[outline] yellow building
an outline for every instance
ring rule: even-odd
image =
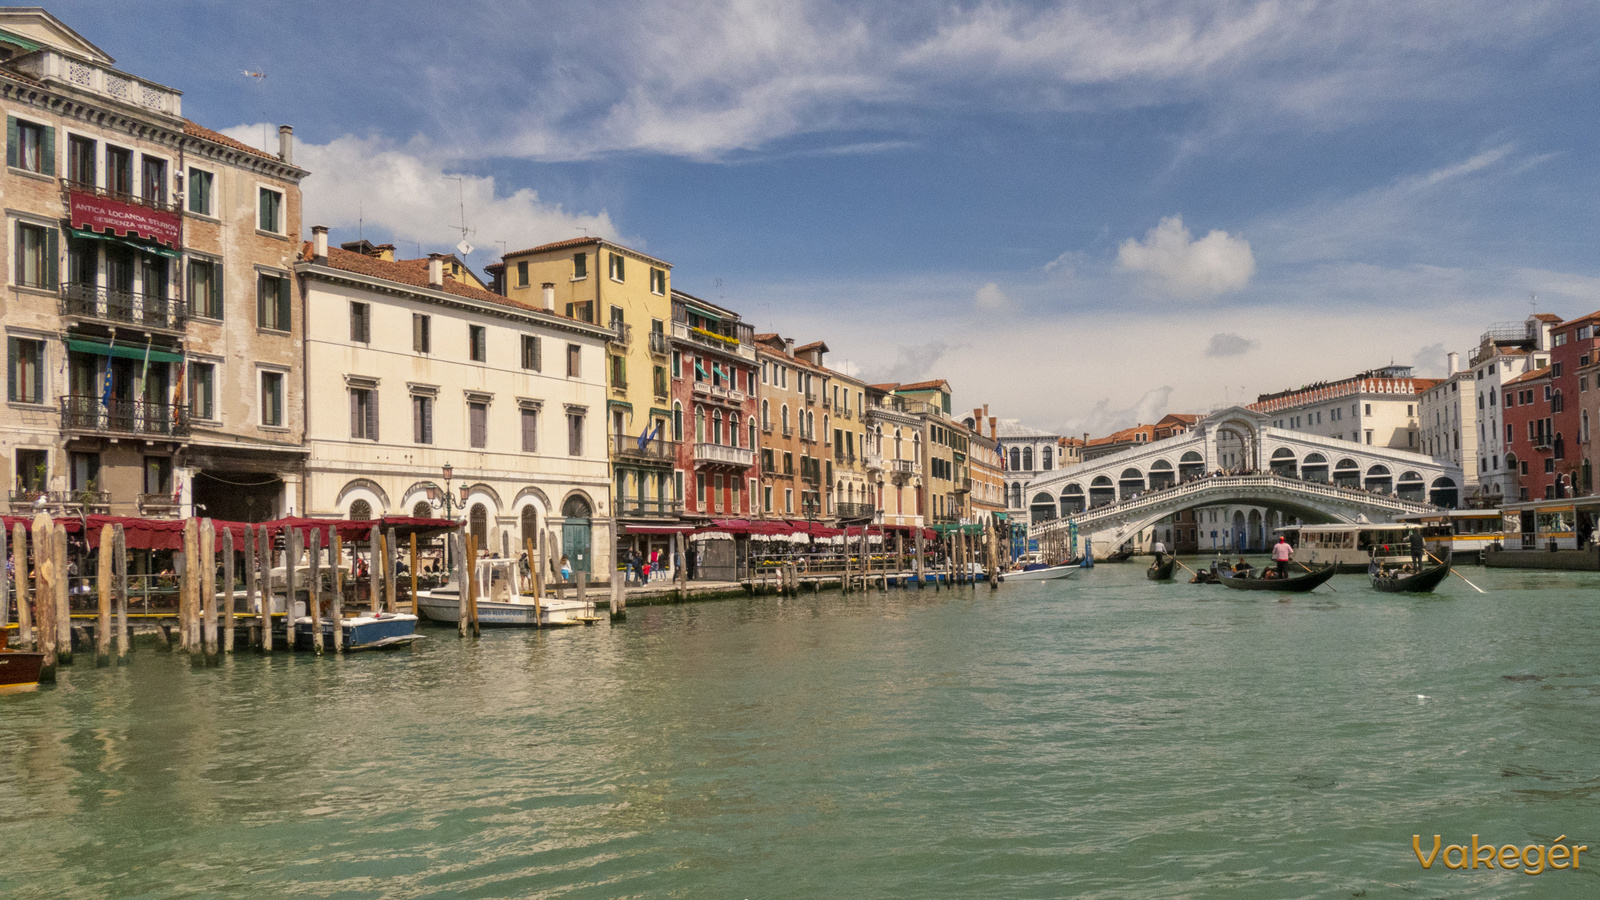
[[[613,332],[607,349],[607,388],[606,429],[611,461],[613,498],[663,497],[662,508],[679,509],[683,496],[674,476],[675,457],[659,438],[670,438],[672,425],[667,329],[672,316],[669,263],[603,239],[584,236],[506,254],[500,263],[487,267],[497,292],[516,301],[607,327]],[[661,524],[660,510],[651,508],[639,523]],[[629,520],[627,504],[618,503],[619,520],[625,527]],[[658,440],[640,441],[640,436],[659,428]]]

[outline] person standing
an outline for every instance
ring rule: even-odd
[[[1163,560],[1166,550],[1164,543],[1157,538],[1152,545],[1152,551],[1158,564]]]
[[[1424,542],[1419,529],[1415,529],[1410,532],[1410,551],[1413,567],[1413,571],[1420,571],[1423,557],[1425,552]]]
[[[1278,543],[1273,546],[1272,557],[1276,564],[1276,573],[1279,580],[1288,577],[1288,563],[1293,555],[1293,549],[1287,542],[1284,536],[1280,535]]]

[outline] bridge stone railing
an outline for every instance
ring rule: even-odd
[[[1318,497],[1340,503],[1377,509],[1396,514],[1436,512],[1439,508],[1429,503],[1406,500],[1390,494],[1383,494],[1321,482],[1307,481],[1271,474],[1211,476],[1166,488],[1145,492],[1134,498],[1096,507],[1075,516],[1057,519],[1045,524],[1044,531],[1065,528],[1069,520],[1075,523],[1081,533],[1098,531],[1106,526],[1101,523],[1113,523],[1154,507],[1166,505],[1174,500],[1214,493],[1233,493],[1242,488],[1266,488],[1304,496]]]

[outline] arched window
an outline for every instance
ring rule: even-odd
[[[426,501],[420,501],[413,505],[412,514],[413,518],[432,518],[435,513],[430,503]]]
[[[487,507],[480,502],[472,505],[469,511],[469,531],[478,541],[481,548],[487,540]]]
[[[717,444],[722,444],[722,427],[723,419],[721,410],[716,410],[713,415],[712,428],[710,443]]]
[[[831,417],[825,414],[824,419],[823,435],[822,438],[824,443],[827,443],[831,441]]]
[[[1590,419],[1587,410],[1581,412],[1580,435],[1580,443],[1588,443],[1590,440]]]
[[[1021,453],[1020,448],[1012,447],[1009,452],[1009,466],[1011,470],[1016,471],[1021,470]],[[1020,503],[1016,505],[1020,506]]]
[[[355,521],[367,521],[372,519],[372,513],[370,504],[365,499],[356,499],[351,504],[349,508],[349,519]]]
[[[1041,470],[1053,470],[1053,457],[1052,448],[1047,446],[1041,449]]]
[[[1022,468],[1029,471],[1033,470],[1034,466],[1033,447],[1027,447],[1023,449],[1022,460]]]
[[[705,415],[703,407],[697,406],[695,412],[696,430],[695,434],[697,443],[701,443],[705,442]]]
[[[532,539],[535,549],[539,547],[539,533],[537,523],[537,512],[535,506],[527,505],[523,509],[520,515],[520,535],[525,548],[528,539]]]
[[[566,518],[589,518],[592,514],[592,507],[584,497],[577,495],[572,495],[564,502],[562,508],[562,515]]]
[[[790,417],[788,405],[786,404],[781,407],[781,424],[785,432],[790,431]]]
[[[683,411],[681,402],[675,402],[673,412],[673,423],[672,428],[673,440],[680,442],[684,439],[684,430]]]
[[[748,442],[747,446],[753,450],[757,447],[757,440],[756,423],[754,417],[750,417],[748,421]]]
[[[769,403],[766,399],[761,402],[761,420],[763,427],[767,427],[771,423]]]

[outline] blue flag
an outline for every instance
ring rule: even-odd
[[[112,357],[109,351],[105,359],[102,383],[102,393],[101,395],[102,403],[108,410],[111,401],[113,380],[112,373]]]

